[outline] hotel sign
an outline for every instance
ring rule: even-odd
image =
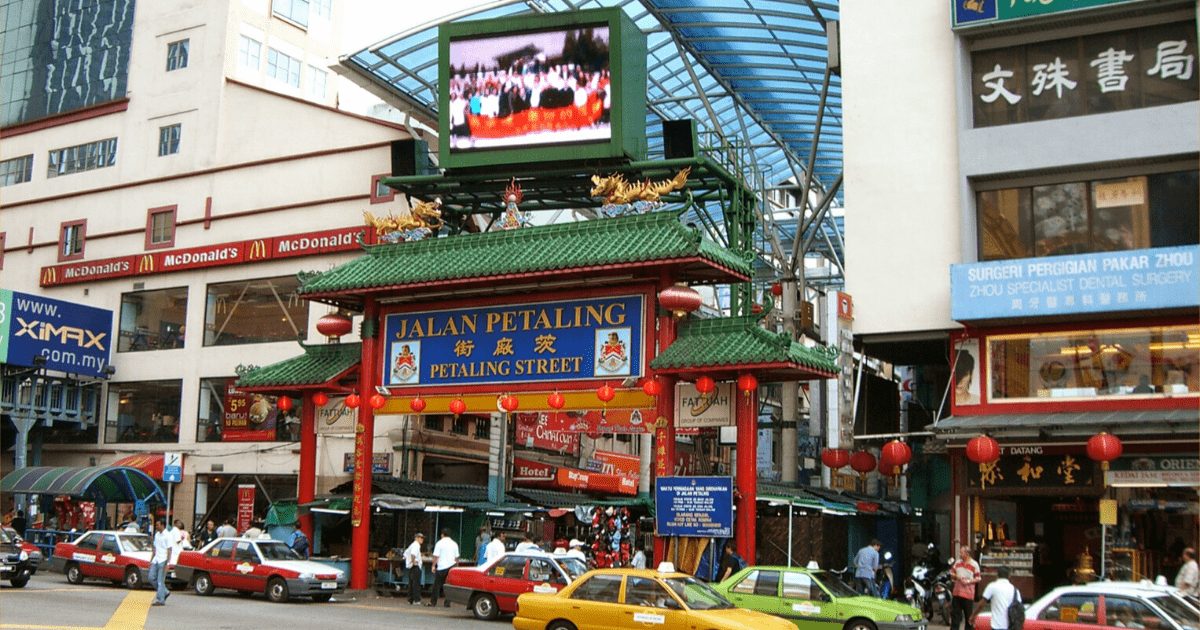
[[[546,382],[576,380],[609,380],[615,384],[628,377],[641,377],[643,370],[644,297],[639,294],[596,298],[389,314],[385,320],[384,384],[395,387]]]
[[[952,319],[962,321],[1071,314],[1186,308],[1200,306],[1200,245],[1184,246],[951,265]]]
[[[322,231],[238,241],[191,248],[156,251],[91,261],[83,261],[42,267],[40,274],[40,286],[48,287],[126,277],[151,275],[202,268],[225,266],[355,250],[359,248],[359,239],[365,228],[356,226]]]

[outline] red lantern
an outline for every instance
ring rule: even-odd
[[[751,313],[756,315],[761,314],[763,310],[763,306],[758,303],[753,303],[751,307]]]
[[[1000,447],[997,441],[989,436],[985,435],[981,435],[969,440],[966,447],[966,456],[973,462],[982,465],[991,463],[997,461],[1000,456]]]
[[[672,312],[675,318],[683,318],[689,313],[696,310],[702,303],[702,297],[698,292],[685,284],[679,283],[665,289],[658,294],[659,303],[664,308]]]
[[[850,454],[847,450],[838,448],[826,448],[822,450],[821,457],[822,463],[826,466],[832,469],[839,469],[847,465],[850,459]]]
[[[607,384],[605,384],[597,389],[596,394],[600,400],[606,403],[612,400],[615,396],[615,389]]]
[[[758,381],[752,374],[742,374],[737,381],[737,387],[744,395],[748,396],[757,391],[758,387]]]
[[[409,401],[409,406],[411,410],[415,413],[421,413],[426,408],[427,404],[425,400],[419,396],[417,396]]]
[[[346,397],[345,402],[345,407],[352,409],[357,409],[361,403],[361,399],[359,395],[355,393],[351,393]]]
[[[655,378],[651,377],[643,381],[642,385],[642,389],[645,394],[652,397],[656,397],[660,395],[662,391],[662,383]]]
[[[293,407],[293,402],[291,398],[287,396],[282,396],[277,399],[277,408],[284,412],[290,411]]]
[[[911,460],[912,453],[910,447],[905,443],[899,440],[892,440],[884,445],[881,451],[880,460],[880,469],[884,474],[895,475],[900,474],[902,467],[908,464]]]
[[[562,409],[565,404],[565,400],[564,396],[557,392],[554,392],[549,395],[547,399],[547,404],[554,409]]]
[[[318,332],[331,340],[347,334],[352,330],[352,320],[348,317],[339,313],[330,313],[320,318],[316,325]]]
[[[504,395],[499,402],[500,406],[507,412],[511,413],[518,409],[519,405],[519,401],[517,397],[512,395]]]
[[[705,395],[710,394],[715,391],[715,381],[710,377],[706,376],[702,376],[697,378],[694,384],[696,389],[700,394]]]
[[[466,411],[467,407],[466,403],[460,398],[456,398],[449,403],[449,409],[455,416],[459,416]]]
[[[312,401],[316,407],[321,407],[328,403],[328,397],[325,393],[321,392],[316,392],[312,397]]]
[[[381,408],[385,405],[387,401],[386,397],[378,393],[374,393],[368,400],[369,404],[373,410],[377,410]]]
[[[849,455],[849,463],[852,469],[864,476],[876,468],[876,457],[867,451],[857,451]]]
[[[781,283],[777,282],[771,285],[771,294],[777,297],[782,296],[783,292],[783,287]]]
[[[1120,457],[1123,451],[1123,445],[1120,439],[1116,436],[1103,431],[1089,438],[1086,446],[1088,455],[1092,460],[1101,462],[1101,469],[1108,470],[1109,462]]]

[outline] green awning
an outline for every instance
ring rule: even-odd
[[[292,525],[297,522],[298,510],[297,504],[293,502],[276,502],[271,505],[268,511],[264,524],[265,526],[288,525]]]
[[[788,335],[765,330],[759,324],[759,318],[755,316],[688,320],[680,324],[676,340],[650,363],[655,370],[672,373],[700,370],[750,370],[760,375],[760,380],[773,374],[783,376],[789,372],[798,372],[811,378],[831,378],[837,373],[837,350],[823,346],[808,347],[791,339]]]
[[[544,275],[548,273],[641,267],[654,263],[687,266],[683,276],[727,282],[751,277],[750,259],[705,239],[697,229],[682,225],[677,212],[665,211],[630,216],[456,236],[365,247],[367,254],[329,271],[305,277],[297,293],[310,298],[330,297],[344,293]]]
[[[154,500],[165,503],[165,498],[156,481],[137,468],[122,466],[94,467],[24,467],[13,471],[0,480],[0,493],[36,494],[56,496],[64,495],[96,501],[127,503]]]
[[[324,385],[341,377],[357,365],[361,359],[361,343],[335,343],[329,344],[300,345],[304,354],[269,365],[252,369],[241,376],[235,386],[242,389],[283,389],[291,387],[319,386]]]

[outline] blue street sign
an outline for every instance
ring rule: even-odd
[[[139,499],[135,501],[134,509],[135,515],[139,518],[147,516],[149,512],[147,504],[145,500]]]
[[[181,453],[175,452],[164,453],[163,481],[171,483],[180,483],[182,480],[182,457]]]
[[[656,479],[655,487],[656,513],[656,533],[661,536],[704,537],[729,538],[733,536],[733,480],[729,477],[661,477]]]

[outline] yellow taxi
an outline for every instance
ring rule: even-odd
[[[706,584],[687,574],[676,572],[671,563],[663,563],[657,570],[637,569],[605,569],[589,571],[558,593],[525,593],[519,596],[513,624],[515,630],[612,630],[622,628],[647,630],[796,630],[788,621],[759,612],[737,608],[724,597]]]

